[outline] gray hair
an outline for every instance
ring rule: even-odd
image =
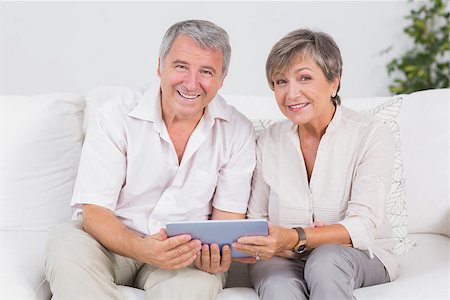
[[[221,50],[223,58],[222,59],[222,77],[225,77],[228,71],[231,55],[231,48],[229,42],[229,37],[225,30],[211,22],[203,20],[188,20],[176,23],[168,29],[164,36],[161,44],[159,53],[161,68],[163,68],[164,62],[176,38],[183,35],[191,38],[201,47],[206,49],[207,48],[217,50]]]
[[[322,70],[329,82],[331,82],[337,77],[342,75],[342,68],[343,64],[341,54],[339,49],[333,38],[324,32],[314,31],[307,29],[299,29],[289,33],[276,43],[273,47],[266,61],[266,75],[270,88],[274,90],[274,83],[273,78],[275,74],[284,72],[299,56],[304,57],[311,57]],[[341,103],[340,97],[337,94],[340,88],[340,82],[336,94],[331,100],[335,106]]]

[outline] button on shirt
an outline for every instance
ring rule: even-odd
[[[257,139],[257,166],[254,174],[251,197],[248,212],[249,218],[268,218],[271,222],[287,227],[305,227],[314,222],[322,221],[328,224],[342,224],[349,233],[354,247],[375,255],[382,261],[389,273],[392,281],[398,276],[399,270],[395,256],[391,251],[395,244],[392,235],[392,228],[386,217],[385,202],[390,189],[394,155],[394,142],[393,135],[389,128],[380,122],[341,106],[338,106],[332,119],[320,141],[311,177],[309,182],[298,135],[298,126],[287,120],[274,124]]]
[[[203,116],[190,137],[180,164],[161,114],[160,87],[158,82],[142,94],[132,91],[122,93],[99,107],[94,113],[94,122],[88,128],[85,142],[83,146],[79,170],[71,205],[80,212],[83,204],[95,204],[109,209],[130,228],[144,235],[154,234],[169,221],[204,220],[212,213],[212,207],[228,212],[246,213],[252,173],[255,165],[255,144],[252,123],[233,107],[228,105],[221,96],[216,96],[206,108]]]

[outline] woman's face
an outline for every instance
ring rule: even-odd
[[[335,95],[339,84],[339,76],[330,83],[325,76],[322,70],[311,57],[299,55],[286,70],[282,73],[275,74],[273,78],[275,98],[282,113],[290,120],[294,123],[300,126],[304,125],[327,122],[326,125],[331,119],[335,108],[330,98]]]

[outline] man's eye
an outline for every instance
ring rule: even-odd
[[[201,70],[202,74],[212,76],[213,75],[211,71],[207,70],[202,70],[202,72]]]
[[[175,67],[176,69],[185,70],[187,69],[187,67],[183,65],[176,65]]]

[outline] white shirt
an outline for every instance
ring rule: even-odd
[[[250,190],[251,177],[255,164],[255,144],[252,123],[233,107],[228,105],[221,96],[216,96],[207,107],[199,123],[190,137],[180,164],[161,114],[160,88],[158,83],[143,94],[131,91],[121,94],[114,99],[100,106],[95,113],[95,123],[88,127],[87,135],[83,147],[77,179],[71,205],[81,209],[83,204],[95,204],[113,211],[128,227],[145,235],[154,234],[169,221],[194,220],[205,220],[212,212],[212,207],[225,211],[239,213],[246,213]]]
[[[320,142],[312,174],[309,183],[298,136],[298,126],[293,124],[288,120],[276,123],[260,136],[257,141],[257,164],[253,179],[252,191],[247,215],[251,218],[265,218],[276,224],[286,227],[305,227],[315,221],[322,221],[328,224],[342,224],[349,232],[354,248],[365,250],[371,255],[375,254],[382,262],[388,271],[392,280],[398,276],[399,268],[395,256],[392,251],[396,241],[392,238],[392,228],[386,216],[385,204],[391,184],[394,155],[394,138],[389,128],[380,122],[338,105],[334,116]]]

